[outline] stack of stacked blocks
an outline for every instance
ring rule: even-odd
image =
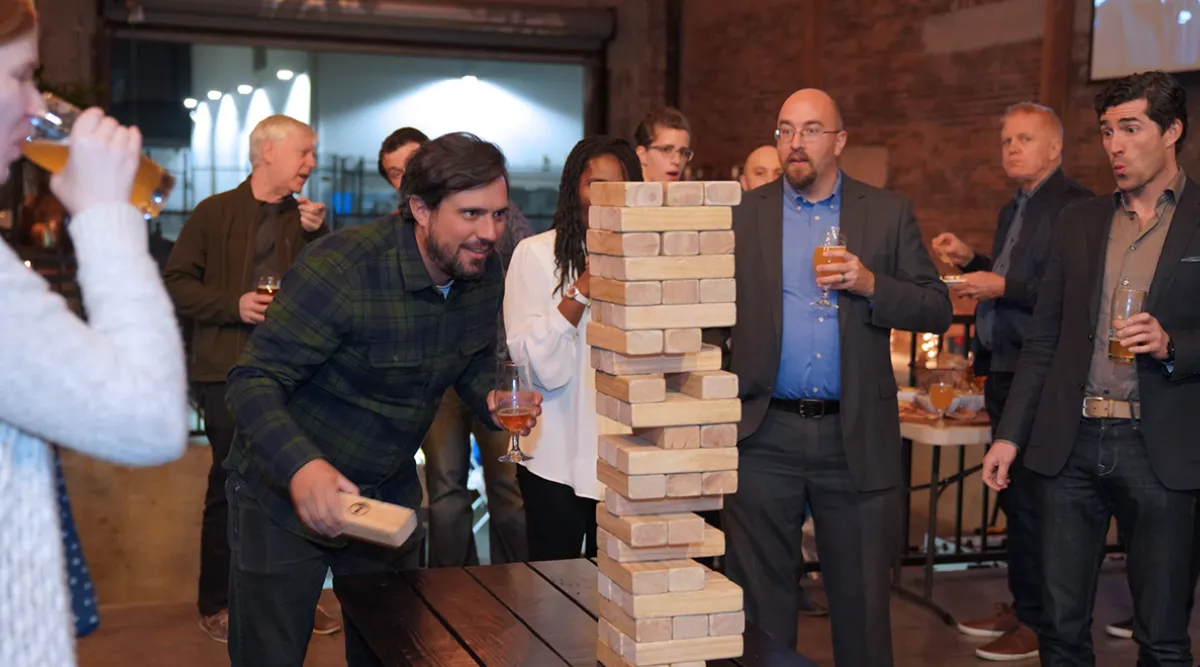
[[[741,413],[736,375],[721,370],[721,349],[701,343],[701,328],[732,326],[736,318],[732,218],[732,207],[739,203],[742,191],[736,182],[684,182],[676,183],[592,183],[588,239],[592,316],[586,334],[596,375],[598,413],[632,428],[632,435],[600,435],[597,477],[606,486],[605,499],[597,508],[600,609],[598,659],[606,667],[652,666],[703,667],[707,661],[741,656],[745,621],[742,591],[736,584],[692,559],[724,554],[724,535],[695,513],[722,508],[723,495],[737,491],[737,426]]]

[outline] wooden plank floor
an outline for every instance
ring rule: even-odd
[[[125,667],[129,665],[171,665],[175,667],[220,667],[228,664],[225,647],[210,640],[197,628],[194,604],[176,604],[102,609],[101,630],[79,642],[80,667]],[[977,667],[987,664],[974,658],[973,650],[981,644],[940,623],[932,614],[893,597],[892,618],[896,667]],[[964,619],[990,611],[993,603],[1006,597],[1004,570],[980,570],[940,574],[934,596],[953,613]],[[1136,662],[1136,649],[1132,641],[1111,639],[1103,635],[1102,624],[1129,616],[1131,609],[1123,569],[1106,570],[1099,587],[1096,614],[1096,650],[1098,667],[1123,667]],[[833,667],[827,619],[803,618],[800,623],[800,651],[825,667]],[[305,667],[344,667],[342,634],[331,637],[313,637]],[[490,579],[474,582],[494,592],[498,604],[516,605],[524,604],[508,582]],[[1200,653],[1200,624],[1195,616],[1191,625],[1194,650]],[[329,592],[324,603],[332,610],[337,606]],[[552,655],[549,662],[536,664],[562,664],[564,659]],[[815,596],[822,597],[819,587],[813,587]],[[1034,660],[1015,664],[1036,665]],[[575,662],[579,659],[570,655],[566,661]]]

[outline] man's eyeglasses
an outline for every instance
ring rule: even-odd
[[[842,130],[825,130],[820,126],[807,126],[798,130],[790,126],[780,127],[775,130],[775,138],[777,142],[791,142],[798,135],[800,136],[802,143],[808,144],[817,140],[826,134],[838,134]]]
[[[694,157],[694,152],[688,147],[677,147],[673,145],[651,145],[649,148],[658,152],[669,158],[677,153],[682,158],[684,162],[688,162]]]

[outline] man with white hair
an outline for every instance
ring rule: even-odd
[[[193,326],[189,373],[205,416],[205,429],[213,454],[203,512],[198,602],[201,628],[215,640],[225,644],[228,633],[228,598],[230,555],[227,533],[226,471],[221,466],[229,452],[235,427],[224,400],[226,374],[239,358],[253,328],[264,321],[264,314],[274,295],[255,292],[260,277],[282,278],[305,245],[328,232],[325,222],[325,206],[298,195],[315,167],[316,134],[311,127],[286,115],[273,115],[261,121],[251,133],[249,152],[253,171],[237,188],[201,200],[184,225],[164,269],[164,281],[177,309]],[[341,624],[318,608],[314,632],[326,635],[337,631]]]

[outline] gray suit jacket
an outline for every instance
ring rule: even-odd
[[[903,484],[896,383],[891,366],[890,329],[942,333],[951,325],[952,309],[947,290],[927,252],[908,200],[903,196],[868,185],[843,175],[843,204],[839,221],[849,249],[876,275],[876,293],[871,301],[844,291],[838,294],[841,355],[841,424],[849,469],[856,488],[867,493]],[[782,182],[778,180],[747,193],[734,213],[738,317],[732,332],[730,369],[739,376],[743,413],[738,439],[752,436],[763,422],[774,387],[781,354],[782,310]],[[811,262],[811,257],[788,257],[786,261]]]

